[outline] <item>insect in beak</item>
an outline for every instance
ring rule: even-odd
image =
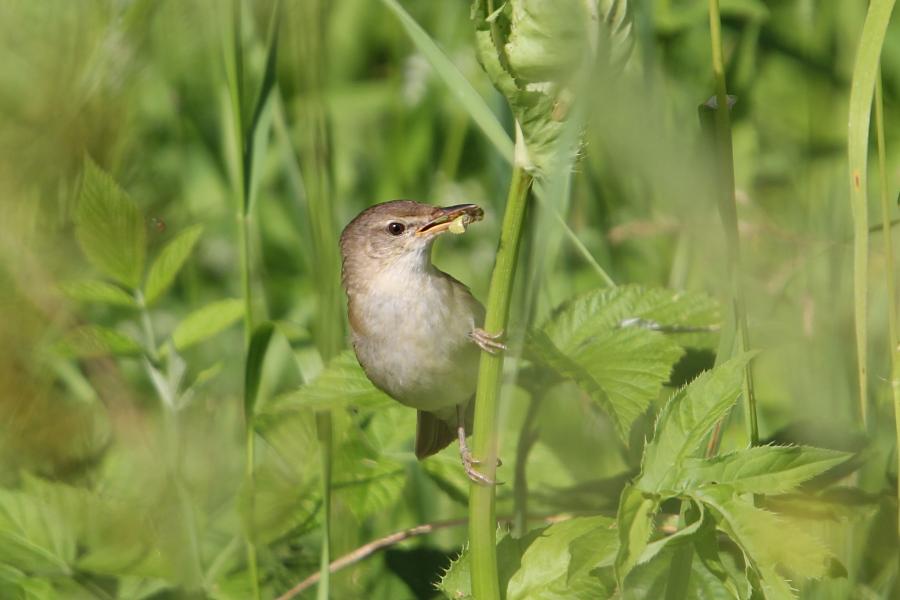
[[[478,221],[482,219],[485,211],[475,204],[463,204],[451,206],[438,208],[438,214],[432,219],[421,227],[415,232],[416,236],[431,235],[437,235],[445,231],[449,231],[459,234],[464,232],[466,227],[469,223]]]

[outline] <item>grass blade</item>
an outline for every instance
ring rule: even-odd
[[[510,162],[513,158],[513,144],[508,133],[504,129],[486,103],[460,71],[432,39],[396,0],[382,0],[383,4],[395,14],[415,45],[433,67],[439,76],[447,85],[449,91],[453,94],[501,155]]]
[[[871,0],[858,47],[852,78],[850,101],[848,135],[848,153],[850,188],[850,197],[854,227],[854,311],[860,422],[865,428],[868,414],[867,360],[868,237],[867,175],[869,128],[875,83],[878,74],[880,55],[895,0]]]
[[[886,151],[882,86],[882,78],[879,71],[876,81],[875,96],[875,110],[879,177],[882,218],[883,245],[885,257],[885,279],[888,302],[888,343],[889,363],[891,367],[891,390],[895,415],[895,440],[900,448],[900,382],[898,376],[900,353],[900,339],[897,332],[896,295],[894,280],[894,270],[891,213],[891,204],[889,200],[886,160]],[[900,501],[900,482],[898,482],[897,493],[898,501]],[[900,533],[900,519],[898,519],[898,533]],[[898,453],[898,465],[900,465],[900,453]]]
[[[716,99],[714,122],[715,138],[715,161],[717,165],[717,186],[716,193],[722,225],[725,232],[729,281],[734,313],[734,321],[740,342],[739,352],[748,352],[750,347],[745,296],[741,280],[741,255],[735,194],[734,165],[729,100],[727,92],[720,17],[718,0],[709,0],[709,15],[713,73],[715,81]],[[751,445],[758,445],[759,439],[756,405],[749,363],[745,368],[743,383],[743,394],[747,436]],[[735,350],[722,347],[729,355],[717,357],[717,362],[721,362],[734,354]],[[714,436],[716,442],[710,447],[715,449],[718,438],[718,428]]]
[[[503,158],[512,164],[513,160],[513,144],[509,136],[487,104],[466,78],[432,39],[396,0],[381,0],[397,17],[418,49],[425,57],[447,88],[459,101],[482,132]],[[553,202],[548,200],[548,192],[543,185],[534,185],[534,191],[543,206],[563,228],[565,234],[577,251],[600,277],[608,287],[616,285],[612,279],[584,245],[559,212]]]

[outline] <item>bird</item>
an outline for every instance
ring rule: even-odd
[[[342,286],[346,294],[351,343],[359,363],[373,385],[402,404],[417,410],[415,453],[419,461],[438,452],[457,439],[464,471],[477,484],[490,485],[496,483],[475,468],[479,461],[474,458],[466,442],[466,432],[471,430],[480,350],[495,354],[507,349],[502,340],[503,332],[489,333],[482,329],[486,310],[465,285],[431,263],[431,251],[434,241],[445,232],[461,233],[468,224],[482,219],[485,211],[473,203],[439,207],[410,200],[395,200],[374,205],[364,210],[345,226],[340,238],[342,265]]]

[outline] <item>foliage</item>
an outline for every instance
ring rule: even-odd
[[[884,285],[894,261],[877,239],[885,230],[865,207],[875,187],[867,156],[871,81],[883,77],[884,197],[896,194],[900,34],[883,1],[864,28],[867,3],[719,0],[731,119],[741,270],[731,273],[715,195],[717,168],[696,111],[712,94],[708,1],[478,1],[473,3],[343,0],[70,3],[8,2],[0,9],[0,104],[0,357],[0,598],[273,598],[319,571],[323,547],[334,561],[377,539],[389,546],[335,571],[328,588],[332,598],[471,598],[472,560],[465,527],[469,486],[454,446],[420,463],[412,453],[416,414],[372,386],[349,348],[339,287],[339,227],[370,204],[403,196],[442,205],[476,202],[487,218],[434,246],[434,262],[486,300],[513,165],[535,175],[514,282],[498,416],[497,575],[504,598],[788,598],[899,597],[897,475],[890,353],[897,351],[887,314],[900,305]],[[744,287],[751,353],[734,357],[732,282]],[[740,377],[752,373],[762,444],[748,446]],[[432,531],[396,542],[397,533],[424,524]],[[321,415],[330,416],[331,443],[322,444]],[[887,231],[896,225],[896,206],[885,205]],[[513,156],[518,124],[527,152]]]
[[[752,588],[767,598],[794,598],[793,589],[778,569],[800,578],[821,578],[827,574],[833,554],[799,522],[755,506],[761,495],[793,492],[803,483],[849,459],[850,454],[813,448],[767,446],[750,448],[719,457],[695,458],[702,442],[739,395],[742,370],[749,357],[738,357],[704,374],[672,395],[660,413],[652,440],[645,446],[642,474],[624,488],[615,522],[601,517],[577,517],[528,534],[516,543],[498,542],[499,563],[517,567],[501,576],[507,598],[546,598],[563,596],[597,598],[646,593],[652,588],[659,597],[678,588],[677,578],[665,577],[668,567],[691,571],[686,585],[706,588],[713,595],[748,597],[745,591]],[[441,588],[449,598],[467,597],[465,588],[468,554],[462,554],[442,580]],[[676,498],[687,505],[676,530],[657,533],[657,516],[665,502]],[[724,540],[740,549],[740,559],[751,577],[726,569],[719,548]],[[686,549],[690,552],[687,565],[675,563]],[[717,541],[716,530],[728,537]]]

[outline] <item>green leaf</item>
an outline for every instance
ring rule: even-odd
[[[503,535],[497,542],[498,570],[501,592],[506,599],[561,599],[592,600],[609,596],[614,587],[613,583],[595,575],[590,569],[612,561],[610,554],[615,553],[616,539],[612,520],[605,516],[576,518],[530,531],[520,538]],[[453,561],[438,585],[438,589],[452,600],[469,600],[473,598],[471,590],[470,553],[465,549],[458,559]]]
[[[81,518],[81,495],[78,490],[62,484],[46,482],[30,477],[25,480],[24,490],[18,491],[0,489],[0,564],[9,565],[30,574],[48,575],[70,575],[77,551],[77,526]]]
[[[475,90],[465,77],[447,56],[396,0],[381,0],[397,17],[418,49],[429,62],[437,74],[445,83],[448,90],[465,109],[481,130],[502,156],[512,159],[513,153],[513,145],[508,135],[485,101]]]
[[[61,289],[66,296],[74,300],[82,302],[99,303],[136,308],[137,304],[131,295],[118,286],[102,281],[86,280],[84,281],[73,281],[62,284]]]
[[[334,461],[334,473],[331,487],[335,498],[345,504],[357,519],[361,521],[367,517],[376,514],[389,508],[398,502],[407,480],[407,473],[403,464],[379,454],[367,445],[358,440],[351,439],[336,450]]]
[[[623,600],[636,600],[674,598],[684,598],[692,600],[733,600],[750,597],[737,595],[733,585],[730,581],[723,581],[710,569],[708,565],[694,556],[686,573],[680,572],[684,565],[678,564],[679,552],[690,551],[690,549],[672,546],[667,548],[653,560],[638,566],[630,573],[621,596]],[[672,595],[675,579],[680,577],[687,577],[687,585],[682,595]],[[737,571],[740,578],[745,579],[744,574]]]
[[[130,337],[115,330],[97,325],[83,325],[67,332],[57,346],[58,351],[65,356],[87,358],[114,355],[128,356],[141,354],[142,350],[141,346]]]
[[[300,443],[311,452],[307,454],[282,455],[280,464],[270,460],[259,465],[255,470],[252,503],[250,499],[248,486],[243,488],[241,501],[242,517],[253,521],[244,525],[259,543],[266,544],[283,537],[292,531],[298,534],[306,533],[318,526],[321,519],[321,485],[317,482],[320,474],[314,425],[309,428],[313,444]],[[296,460],[296,456],[303,456],[305,469],[303,473],[292,472],[287,460]]]
[[[618,552],[619,544],[618,534],[615,521],[609,519],[583,535],[573,540],[568,549],[571,559],[568,566],[567,583],[576,580],[599,568],[609,568],[613,566]]]
[[[598,545],[589,549],[592,560],[614,546],[616,538],[612,519],[600,516],[572,519],[551,525],[542,531],[523,552],[519,567],[508,582],[506,600],[521,600],[556,597],[583,598],[592,597],[584,595],[592,586],[584,580],[589,574],[582,567],[570,573],[570,568],[573,558],[571,550],[574,542],[599,531],[601,535],[590,537]],[[585,551],[584,544],[577,547]],[[583,561],[585,557],[579,557],[579,561]]]
[[[583,389],[608,413],[620,437],[627,441],[632,424],[658,396],[662,386],[669,378],[673,365],[683,353],[677,342],[708,335],[707,330],[717,325],[719,318],[716,304],[705,295],[636,286],[622,286],[582,294],[559,308],[541,330],[532,334],[529,341],[529,349],[537,359],[566,378],[572,379]]]
[[[690,493],[695,500],[704,503],[713,510],[719,527],[735,541],[759,573],[763,590],[767,598],[793,598],[794,594],[789,585],[778,573],[777,569],[785,569],[801,578],[807,577],[818,578],[827,574],[831,554],[824,544],[809,533],[808,528],[784,517],[756,507],[749,501],[737,496],[729,486],[710,486]]]
[[[253,503],[248,503],[249,497],[244,498],[245,509],[253,511],[252,531],[263,541],[271,541],[296,528],[306,531],[315,527],[321,521],[322,511],[321,463],[318,459],[321,448],[317,442],[314,413],[288,415],[262,433],[281,460],[261,464],[256,470]],[[334,449],[334,460],[332,488],[333,497],[344,506],[360,521],[394,507],[399,502],[408,478],[405,464],[378,452],[357,437],[351,437]],[[296,456],[304,457],[303,463],[297,464]]]
[[[242,317],[244,310],[243,301],[236,299],[226,299],[211,303],[189,314],[175,329],[172,334],[172,340],[177,350],[182,350],[207,339],[219,333]]]
[[[639,558],[636,564],[643,564],[651,560],[658,555],[665,549],[681,546],[690,541],[700,529],[706,515],[702,505],[698,507],[692,507],[690,513],[695,517],[693,521],[687,525],[679,529],[674,533],[663,537],[647,544]]]
[[[629,572],[637,565],[647,546],[654,527],[653,519],[659,507],[659,499],[646,494],[636,487],[629,485],[623,490],[617,516],[617,523],[619,539],[619,548],[615,563],[615,573],[617,582],[621,588]]]
[[[375,387],[364,373],[352,351],[345,351],[334,358],[313,382],[294,392],[280,396],[263,409],[268,418],[278,419],[278,415],[289,412],[329,409],[350,405],[372,409],[387,405],[395,401]]]
[[[268,134],[269,122],[262,118],[275,85],[277,78],[276,72],[281,18],[281,2],[275,4],[271,14],[268,29],[266,48],[266,60],[261,83],[246,130],[242,136],[245,146],[242,150],[243,172],[243,191],[242,198],[243,204],[241,208],[244,215],[249,214],[255,191],[255,182],[257,178],[255,172],[261,162],[262,153],[265,149],[265,138]],[[241,45],[238,40],[238,52]]]
[[[134,202],[116,183],[111,177],[90,160],[85,160],[83,179],[76,214],[76,236],[85,255],[94,267],[125,286],[134,289],[139,286],[143,270],[146,248],[146,231],[143,217]]]
[[[654,437],[645,448],[642,474],[636,485],[647,491],[657,491],[675,486],[678,475],[678,470],[687,458],[695,452],[718,421],[723,417],[736,401],[740,393],[744,367],[753,355],[746,354],[734,358],[719,366],[702,374],[690,384],[673,395],[658,416]]]
[[[781,494],[792,491],[802,483],[848,460],[852,454],[832,450],[795,446],[761,446],[733,452],[710,459],[687,459],[681,471],[678,489],[688,489],[707,483],[728,484],[738,493]]]
[[[621,440],[627,441],[632,424],[659,394],[663,384],[667,381],[673,365],[682,354],[682,349],[655,332],[631,328],[599,333],[583,347],[565,352],[561,350],[542,332],[536,332],[530,338],[529,350],[545,365],[565,378],[571,379],[589,395],[609,416]]]
[[[522,556],[530,543],[546,530],[542,528],[528,532],[522,538],[514,538],[506,532],[500,535],[496,546],[498,575],[500,582],[501,593],[505,592],[510,578],[518,570]],[[448,599],[459,600],[474,600],[471,588],[471,555],[467,546],[457,559],[453,561],[438,583],[438,589],[443,592]]]
[[[433,483],[451,499],[463,507],[468,507],[468,492],[469,480],[465,473],[460,467],[460,463],[458,457],[451,457],[439,454],[417,464]]]
[[[640,329],[662,333],[684,345],[708,345],[697,343],[699,335],[708,340],[711,331],[717,329],[721,321],[720,311],[717,303],[706,294],[673,290],[664,288],[648,288],[637,285],[625,285],[584,293],[574,298],[555,311],[553,316],[542,328],[561,350],[566,351],[584,346],[598,334],[619,329]]]
[[[156,301],[170,286],[185,263],[203,232],[203,226],[196,225],[181,233],[167,244],[152,264],[145,283],[144,290],[145,302],[149,305]]]
[[[265,322],[256,327],[252,335],[248,349],[245,365],[244,394],[244,412],[245,422],[249,428],[252,422],[259,388],[261,380],[264,361],[274,329],[274,324],[270,322]]]

